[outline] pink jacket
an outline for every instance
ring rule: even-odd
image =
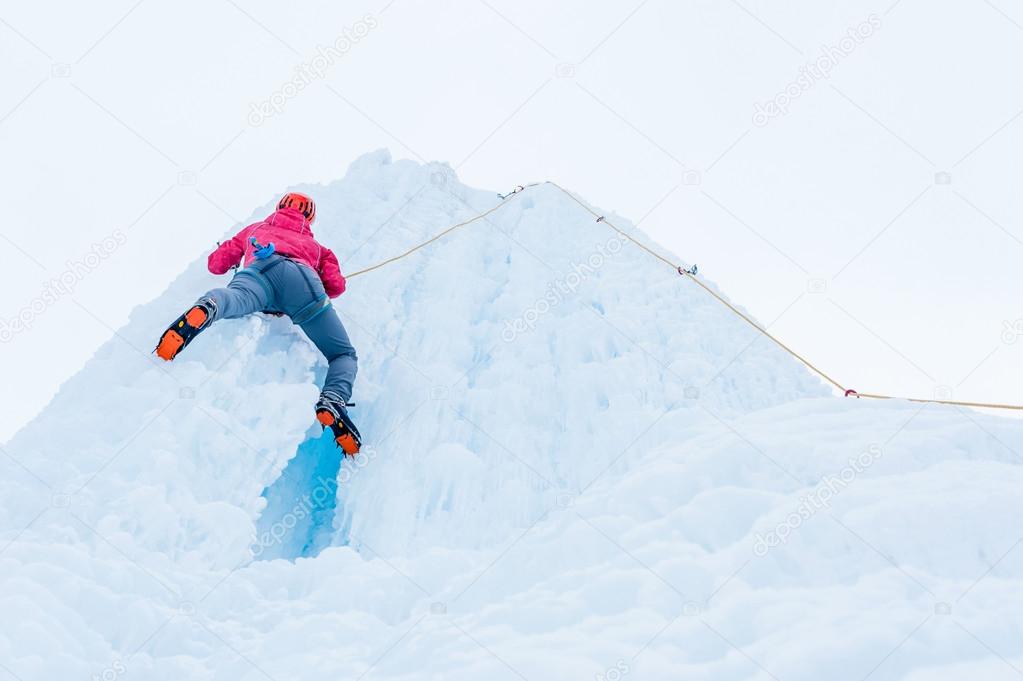
[[[223,274],[241,261],[246,267],[254,260],[253,247],[249,239],[254,236],[262,246],[274,242],[276,252],[307,265],[318,273],[329,298],[335,298],[345,291],[346,281],[340,270],[338,261],[333,252],[316,241],[307,220],[297,209],[285,208],[273,213],[263,221],[247,226],[231,239],[220,244],[208,259],[208,270],[214,274]]]

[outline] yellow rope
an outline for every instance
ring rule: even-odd
[[[392,257],[371,266],[347,275],[346,279],[350,279],[375,270],[406,257],[458,229],[483,219],[506,205],[524,191],[526,187],[520,187],[513,193],[504,197],[501,202],[489,209],[463,222],[454,225],[446,229],[427,240],[398,255]]]
[[[825,372],[777,338],[682,266],[673,262],[619,228],[563,187],[552,181],[545,182],[557,188],[586,211],[620,235],[699,286],[732,312],[829,383],[847,395],[872,399],[904,399],[911,402],[940,404],[958,406],[1016,410],[1023,410],[1023,405],[1019,405],[918,398],[900,398],[888,395],[868,393],[861,393],[848,389]],[[545,183],[536,183],[519,187],[510,195],[502,197],[502,201],[491,208],[463,222],[453,225],[427,240],[400,254],[348,275],[349,279],[375,270],[408,256],[454,231],[484,218],[503,207],[527,189]]]
[[[949,400],[916,398],[901,398],[885,395],[866,393],[855,393],[855,396],[876,399],[903,399],[907,401],[919,403],[929,403],[970,407],[981,407],[997,409],[1018,410],[1023,410],[1023,405],[1014,405],[994,403],[987,403]]]
[[[680,265],[676,264],[632,237],[595,211],[568,191],[551,181],[553,186],[559,189],[593,216],[599,219],[620,235],[629,240],[659,260],[697,284],[731,311],[781,347],[787,352],[798,359],[821,377],[843,392],[847,389],[810,362],[790,348],[713,290]]]

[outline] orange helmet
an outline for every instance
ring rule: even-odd
[[[292,208],[297,210],[303,214],[310,223],[314,221],[316,213],[315,203],[310,197],[304,194],[295,192],[289,192],[282,197],[277,205],[278,210],[286,208]]]

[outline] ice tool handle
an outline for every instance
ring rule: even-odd
[[[274,254],[275,250],[275,246],[272,241],[265,245],[261,245],[253,235],[250,239],[250,243],[254,249],[253,255],[258,260],[262,260],[267,258]]]

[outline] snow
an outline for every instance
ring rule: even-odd
[[[906,679],[1015,678],[1023,667],[1021,500],[1022,422],[952,407],[838,398],[798,364],[707,295],[608,230],[553,187],[541,184],[510,200],[500,211],[397,263],[355,279],[337,305],[361,357],[353,412],[368,444],[359,460],[343,462],[311,418],[324,361],[288,320],[260,316],[219,322],[169,366],[148,354],[160,330],[203,291],[224,281],[206,273],[202,256],[156,300],[142,306],[37,418],[3,447],[0,472],[0,679],[305,679],[309,677],[399,679]],[[447,165],[397,161],[383,151],[365,155],[329,187],[298,187],[318,197],[317,234],[352,272],[388,257],[498,202],[496,194],[464,187]]]

